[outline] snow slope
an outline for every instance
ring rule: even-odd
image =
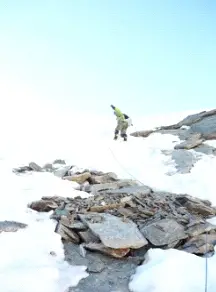
[[[5,116],[1,116],[0,128],[2,136],[0,147],[0,170],[1,178],[0,191],[1,195],[0,214],[1,220],[14,220],[28,224],[28,228],[14,233],[1,233],[0,248],[0,272],[1,292],[64,292],[69,285],[77,285],[80,279],[88,276],[84,267],[70,267],[63,260],[64,255],[60,237],[54,233],[55,223],[49,220],[49,214],[39,214],[27,208],[28,203],[45,195],[51,195],[72,196],[76,195],[69,182],[60,180],[51,174],[36,174],[24,176],[17,176],[11,172],[12,167],[34,161],[40,164],[44,164],[58,158],[64,159],[68,162],[84,168],[90,167],[100,169],[104,171],[113,171],[122,177],[129,178],[134,177],[153,188],[176,192],[184,192],[216,202],[214,176],[216,168],[216,158],[204,156],[195,166],[190,174],[167,176],[168,172],[175,170],[175,166],[169,157],[162,154],[160,150],[171,149],[178,142],[178,138],[171,135],[154,134],[147,139],[141,139],[129,137],[129,142],[113,141],[113,130],[115,126],[115,120],[113,116],[107,118],[80,113],[72,114],[68,112],[60,113],[54,110],[41,109],[39,116],[37,110],[21,114],[15,111],[12,117],[5,120]],[[198,292],[204,291],[205,267],[205,260],[185,253],[173,250],[164,251],[159,249],[149,251],[149,261],[137,269],[137,272],[130,283],[130,287],[133,292]],[[129,130],[134,131],[138,129],[147,129],[157,126],[176,122],[189,113],[181,113],[178,115],[174,114],[169,117],[149,117],[133,119],[134,127]],[[216,267],[216,258],[214,257],[209,260],[209,292],[215,291],[216,287],[213,272]],[[49,253],[54,251],[55,255]]]

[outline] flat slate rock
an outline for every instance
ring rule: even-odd
[[[142,196],[143,195],[149,195],[152,191],[150,187],[143,185],[145,186],[133,186],[125,187],[115,190],[110,190],[106,191],[106,193],[111,194],[122,194]]]
[[[174,160],[176,164],[176,168],[178,173],[189,173],[192,168],[199,159],[193,155],[193,153],[186,151],[188,150],[181,149],[177,149],[179,150],[173,150],[171,156],[173,160]]]
[[[96,236],[98,236],[104,245],[111,248],[121,249],[124,248],[132,248],[136,249],[144,246],[148,244],[147,240],[143,236],[138,229],[135,223],[128,219],[124,222],[122,218],[116,217],[112,215],[108,214],[90,213],[86,215],[79,215],[80,219],[87,225]]]
[[[174,149],[188,149],[186,150],[192,149],[200,145],[201,145],[204,140],[201,138],[201,134],[193,134],[190,138],[185,141],[184,141],[179,144],[175,145]]]
[[[27,224],[22,223],[14,221],[0,221],[0,233],[3,232],[15,232],[20,229],[23,229],[27,227]]]
[[[62,178],[67,175],[68,171],[73,167],[69,165],[69,166],[67,165],[65,166],[63,166],[54,171],[54,175],[58,177]]]
[[[170,245],[180,240],[185,239],[189,236],[184,232],[184,227],[172,219],[162,219],[162,220],[152,223],[147,226],[144,226],[141,230],[142,234],[155,246],[161,246]]]
[[[101,184],[97,184],[91,185],[90,190],[90,192],[94,194],[95,193],[103,191],[108,191],[122,188],[127,187],[133,186],[137,186],[140,185],[136,181],[128,179],[123,179],[125,180],[122,180],[114,182]]]

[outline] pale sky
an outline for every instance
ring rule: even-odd
[[[94,114],[99,113],[112,114],[110,103],[115,105],[131,116],[195,109],[210,108],[215,108],[216,81],[216,1],[184,0],[180,1],[174,0],[167,1],[155,0],[150,1],[142,0],[57,0],[10,0],[0,0],[0,35],[1,39],[0,52],[0,75],[1,79],[0,92],[1,108],[5,106],[6,111],[17,111],[22,108],[27,107],[34,108],[36,102],[42,108],[42,101],[48,106],[61,108],[71,112],[84,110]]]

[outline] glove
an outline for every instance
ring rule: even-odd
[[[111,107],[114,111],[115,110],[115,106],[111,105]]]

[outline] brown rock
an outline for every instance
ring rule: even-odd
[[[58,206],[54,201],[44,200],[38,200],[40,201],[35,201],[30,204],[29,207],[34,210],[40,212],[48,212],[52,210],[55,210]]]
[[[201,203],[195,203],[188,201],[185,205],[185,206],[188,210],[188,211],[196,214],[200,214],[204,216],[209,216],[214,215],[216,214],[216,210],[213,208],[205,205]]]
[[[129,209],[121,207],[121,208],[118,209],[119,214],[123,215],[125,217],[133,217],[131,216],[135,215],[134,212]]]
[[[104,246],[102,243],[90,243],[85,245],[85,248],[90,250],[93,251],[98,251],[104,254],[111,256],[115,258],[121,258],[128,254],[130,250],[129,248],[119,249],[115,249]]]
[[[69,228],[65,226],[59,222],[56,226],[55,231],[57,233],[61,236],[61,238],[67,241],[70,241],[77,244],[80,243],[80,239],[78,235],[73,231]]]
[[[214,250],[214,246],[216,243],[216,233],[212,233],[214,234],[201,234],[189,240],[183,245],[182,249],[187,252],[199,255],[205,254],[209,252],[213,252]]]
[[[152,130],[148,130],[144,131],[137,131],[130,134],[131,136],[138,137],[145,137],[143,138],[147,137],[155,131]]]
[[[204,140],[201,136],[201,134],[195,134],[190,137],[190,138],[183,142],[179,144],[178,144],[173,148],[176,149],[186,149],[188,150],[196,147],[203,143]]]
[[[107,173],[106,173],[102,175],[91,175],[90,179],[89,177],[89,182],[92,184],[99,184],[110,183],[118,180],[117,175],[115,173],[111,172]]]
[[[212,230],[216,230],[216,226],[210,223],[204,221],[203,223],[201,222],[188,227],[185,232],[191,237],[197,236],[203,233],[208,232]]]
[[[203,138],[207,140],[215,140],[216,138],[216,133],[205,133],[204,135],[203,133]]]
[[[44,196],[43,195],[42,200],[49,201],[53,201],[58,204],[63,203],[61,202],[65,202],[68,200],[64,197],[60,196]]]
[[[77,182],[77,183],[82,184],[90,178],[91,176],[90,172],[85,172],[81,174],[77,174],[69,176],[66,176],[62,179],[64,179]]]
[[[215,215],[216,213],[216,209],[213,207],[209,206],[209,202],[207,201],[201,200],[197,198],[194,198],[188,195],[177,195],[175,199],[177,203],[179,203],[187,209],[191,214],[195,214],[195,215],[199,214],[203,216],[208,216]]]
[[[120,208],[118,207],[125,205],[122,203],[114,203],[114,204],[99,206],[92,206],[90,209],[91,212],[99,212],[97,213],[104,212],[106,210],[111,210],[116,208]]]

